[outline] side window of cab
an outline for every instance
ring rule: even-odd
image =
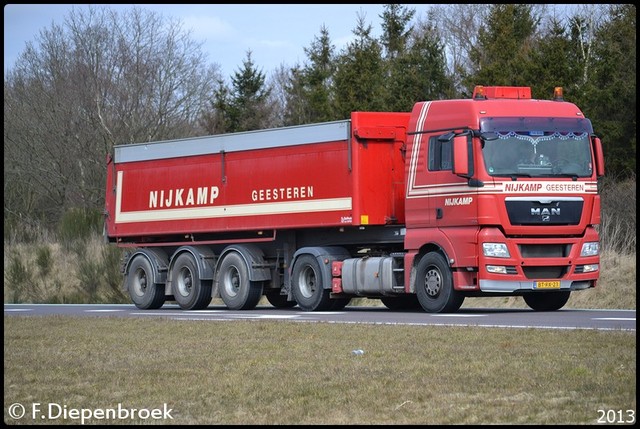
[[[441,136],[433,136],[429,138],[428,159],[428,171],[435,171],[452,170],[452,140],[450,139],[446,140],[438,138]]]

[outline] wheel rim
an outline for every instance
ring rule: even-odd
[[[145,292],[147,288],[147,276],[146,272],[142,269],[138,269],[135,273],[133,284],[133,289],[134,293],[138,296],[144,296]]]
[[[427,295],[433,298],[438,296],[442,288],[442,277],[440,272],[436,269],[433,268],[428,270],[425,276],[425,288]]]
[[[193,281],[192,280],[192,274],[190,269],[183,267],[179,272],[176,280],[177,284],[177,288],[180,295],[185,296],[185,297],[190,295],[192,288]]]
[[[235,266],[231,266],[224,272],[223,282],[223,286],[225,291],[227,295],[231,297],[235,297],[238,293],[240,286],[240,274],[238,268]]]
[[[299,278],[299,287],[300,291],[304,298],[311,298],[316,290],[316,277],[317,279],[315,270],[312,267],[308,266],[301,271]]]

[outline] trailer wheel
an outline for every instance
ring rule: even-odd
[[[262,295],[263,287],[263,283],[256,281],[250,281],[249,276],[249,270],[243,258],[236,252],[231,252],[225,255],[218,272],[219,292],[223,301],[229,309],[238,310],[246,310],[255,308]]]
[[[556,311],[563,307],[567,302],[570,296],[570,291],[561,291],[557,292],[537,292],[527,293],[522,296],[526,304],[532,309],[536,311]]]
[[[432,252],[425,255],[419,262],[417,268],[415,289],[420,304],[425,311],[431,313],[441,313],[456,312],[460,307],[464,300],[464,296],[453,288],[453,279],[451,271],[446,262],[443,256],[436,252]]]
[[[281,295],[279,290],[274,290],[276,291],[271,291],[266,293],[267,300],[273,307],[278,308],[291,308],[298,304],[294,301],[288,301],[286,295]]]
[[[183,253],[178,256],[172,269],[172,290],[175,300],[182,309],[187,310],[198,310],[206,308],[212,300],[211,292],[212,286],[211,280],[204,280],[200,279],[197,264],[193,256],[189,253]]]
[[[131,299],[135,306],[141,309],[156,309],[161,308],[165,301],[164,286],[153,283],[153,269],[148,259],[141,255],[137,255],[131,263],[126,279],[127,283],[127,289]]]
[[[388,309],[396,311],[409,310],[414,310],[421,309],[420,303],[416,295],[410,294],[412,295],[406,295],[394,297],[382,297],[381,301]]]
[[[321,268],[316,258],[311,255],[301,255],[295,263],[292,274],[291,282],[293,295],[300,308],[306,311],[325,311],[331,309],[332,303],[330,296],[330,289],[323,289],[323,281]]]

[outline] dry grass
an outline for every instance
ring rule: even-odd
[[[636,410],[636,333],[617,331],[600,332],[588,330],[557,331],[478,328],[359,325],[257,321],[214,322],[139,319],[8,316],[4,321],[4,404],[20,403],[26,406],[29,414],[17,422],[11,419],[5,406],[5,423],[79,423],[69,420],[33,419],[30,412],[33,403],[53,403],[70,408],[163,408],[171,408],[173,420],[91,420],[87,423],[238,424],[597,424],[598,410]],[[362,357],[351,354],[353,349],[364,349]]]
[[[115,297],[110,289],[106,286],[106,280],[101,278],[106,270],[100,267],[105,246],[97,236],[86,245],[79,248],[65,249],[58,243],[34,245],[18,244],[4,245],[4,303],[22,302],[89,303],[93,302],[112,303],[130,303],[127,297]],[[573,293],[565,308],[616,309],[636,309],[636,261],[635,254],[622,254],[607,250],[601,257],[602,274],[596,288],[589,290]],[[468,298],[462,307],[521,308],[528,308],[521,297],[503,297],[499,298]],[[103,283],[94,296],[88,294],[80,270],[87,267],[87,263],[81,264],[80,260],[94,265],[95,273],[84,273],[84,278],[94,279]],[[20,260],[28,270],[29,279],[21,283],[10,278],[14,262],[12,258]],[[45,275],[37,260],[38,248],[48,247],[51,254],[52,263],[49,272]],[[352,305],[382,305],[378,299],[353,299]],[[110,283],[121,284],[122,280],[115,267],[110,275]],[[13,299],[19,289],[21,300]],[[267,304],[266,298],[261,302]]]

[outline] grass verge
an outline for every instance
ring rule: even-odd
[[[602,410],[636,410],[636,333],[620,331],[506,329],[458,327],[431,327],[256,321],[213,322],[158,319],[77,318],[62,316],[33,317],[9,316],[4,319],[4,376],[5,424],[80,424],[80,417],[54,420],[32,412],[36,402],[42,410],[55,403],[54,411],[78,409],[170,409],[171,419],[134,418],[120,419],[89,418],[83,423],[243,424],[597,424]],[[26,415],[17,421],[8,414],[8,405],[16,403],[25,406]],[[364,349],[363,355],[351,354],[354,349]]]

